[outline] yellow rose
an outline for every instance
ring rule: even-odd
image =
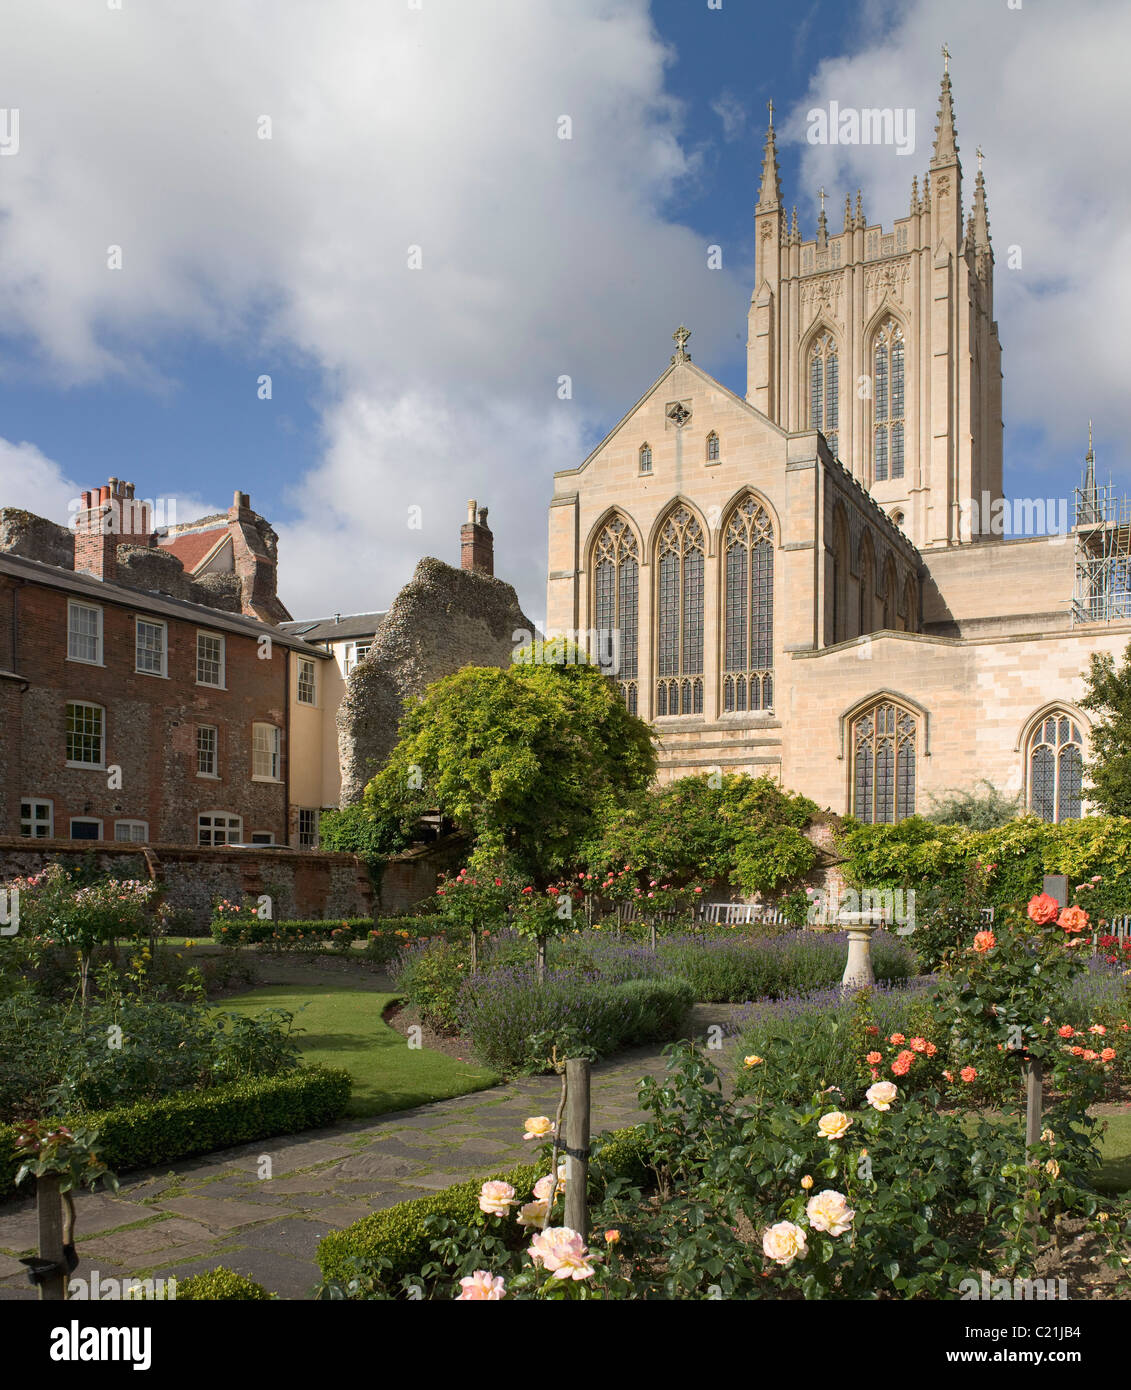
[[[795,1259],[804,1257],[807,1252],[807,1240],[804,1230],[791,1222],[783,1221],[767,1229],[763,1238],[763,1250],[766,1257],[785,1267],[789,1267]]]
[[[523,1137],[525,1139],[538,1139],[543,1138],[552,1133],[554,1127],[552,1121],[546,1116],[530,1117],[524,1121],[524,1128],[526,1132]]]
[[[886,1111],[890,1109],[898,1093],[897,1085],[889,1081],[879,1081],[870,1086],[866,1093],[866,1098],[869,1104],[878,1111]]]
[[[1060,1166],[1057,1160],[1050,1158],[1044,1166],[1047,1173],[1054,1179],[1058,1178],[1060,1174]]]
[[[815,1230],[824,1231],[833,1236],[840,1236],[850,1229],[855,1215],[854,1210],[849,1209],[845,1196],[834,1190],[825,1190],[810,1198],[805,1208],[811,1227]]]
[[[810,1190],[813,1186],[813,1178],[809,1175],[805,1175],[801,1180],[801,1185],[804,1190]]]
[[[763,1058],[757,1055],[745,1056],[744,1063],[747,1068],[752,1068],[763,1063]]]
[[[847,1115],[839,1111],[833,1111],[822,1116],[818,1122],[818,1129],[821,1135],[831,1141],[844,1137],[853,1122]]]

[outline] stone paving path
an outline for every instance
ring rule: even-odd
[[[532,1147],[521,1140],[523,1120],[534,1114],[555,1114],[561,1083],[553,1076],[520,1079],[492,1089],[370,1119],[348,1120],[333,1127],[246,1144],[165,1167],[123,1175],[119,1192],[76,1196],[78,1267],[73,1277],[120,1279],[186,1277],[223,1264],[253,1278],[285,1299],[306,1299],[320,1278],[314,1255],[321,1237],[374,1211],[527,1161]],[[644,1075],[661,1076],[665,1067],[661,1047],[636,1049],[594,1067],[591,1081],[592,1132],[623,1127],[643,1118],[636,1105],[637,1083]],[[34,1200],[0,1203],[0,1300],[36,1298],[17,1256],[33,1253],[37,1237]],[[696,1006],[687,1035],[702,1038],[708,1024],[726,1020],[730,1006]],[[258,1177],[263,1155],[271,1158],[271,1179]]]

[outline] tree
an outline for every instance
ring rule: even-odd
[[[592,665],[530,662],[505,669],[468,667],[430,686],[419,700],[408,704],[397,744],[388,763],[367,786],[364,801],[372,814],[409,823],[435,809],[476,838],[480,850],[505,849],[519,875],[541,889],[572,867],[580,841],[604,809],[645,788],[656,770],[650,726],[626,709],[615,684]]]
[[[1080,702],[1081,708],[1100,716],[1093,723],[1091,734],[1092,758],[1086,766],[1089,799],[1104,812],[1113,815],[1131,815],[1131,645],[1129,645],[1117,670],[1112,655],[1105,653],[1093,653],[1089,670],[1085,677],[1087,692]]]
[[[958,790],[944,791],[938,798],[928,793],[932,809],[922,818],[934,825],[960,825],[976,831],[996,829],[1014,819],[1021,813],[1021,798],[1019,793],[1010,798],[985,779],[981,779],[978,784],[982,791],[968,791]]]

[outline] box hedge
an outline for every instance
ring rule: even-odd
[[[209,930],[214,941],[227,945],[246,945],[278,940],[298,939],[330,942],[335,934],[344,931],[352,941],[366,941],[375,931],[387,936],[406,932],[409,938],[439,934],[447,926],[437,917],[298,919],[262,920],[250,911],[213,918]]]
[[[478,1197],[484,1180],[499,1180],[509,1183],[524,1198],[531,1194],[535,1183],[548,1171],[548,1164],[518,1166],[507,1171],[456,1185],[435,1194],[406,1201],[363,1218],[340,1231],[330,1232],[319,1244],[316,1257],[324,1280],[345,1283],[354,1275],[353,1262],[385,1258],[391,1262],[391,1278],[417,1272],[428,1261],[430,1238],[424,1230],[424,1223],[430,1216],[444,1216],[460,1222],[471,1222],[478,1212]],[[637,1127],[613,1132],[596,1145],[590,1167],[590,1188],[598,1193],[615,1178],[643,1184],[649,1172],[648,1151],[644,1129]]]
[[[282,1077],[243,1080],[195,1092],[183,1092],[107,1110],[66,1117],[65,1122],[99,1131],[98,1151],[103,1162],[114,1172],[127,1171],[201,1154],[262,1138],[316,1128],[332,1123],[343,1114],[350,1095],[351,1077],[345,1070],[309,1067]],[[13,1195],[19,1160],[15,1148],[18,1126],[0,1126],[0,1199]]]

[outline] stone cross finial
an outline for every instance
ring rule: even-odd
[[[686,343],[692,333],[681,324],[672,336],[677,345],[677,350],[672,358],[672,362],[691,360],[686,350]]]
[[[818,190],[818,194],[820,201],[820,210],[822,215],[825,213],[825,203],[826,193],[823,186]]]
[[[947,44],[944,42],[941,49],[942,56],[944,57],[944,75],[948,75],[949,71],[949,61],[951,54]]]
[[[769,127],[771,131],[773,128],[773,115],[774,105],[771,97],[767,104],[769,115]]]

